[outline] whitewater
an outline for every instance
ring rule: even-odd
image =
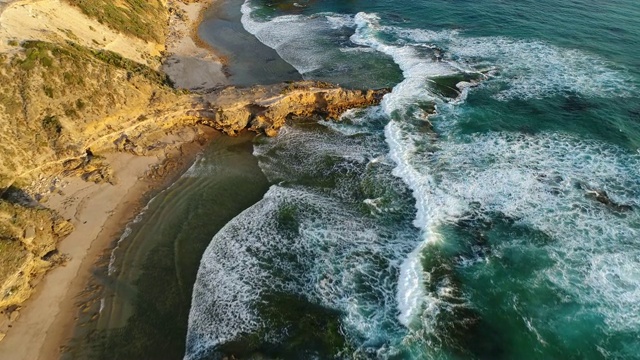
[[[185,359],[221,358],[231,354],[244,358],[375,358],[386,359],[527,358],[636,358],[640,351],[640,131],[637,52],[623,45],[640,39],[632,20],[639,10],[624,2],[625,11],[608,7],[585,20],[584,13],[592,10],[589,2],[562,2],[553,9],[565,17],[547,15],[545,2],[510,5],[492,1],[457,6],[443,2],[373,4],[357,1],[349,5],[336,1],[288,3],[278,6],[269,2],[247,0],[242,7],[242,26],[306,77],[358,87],[393,87],[380,106],[347,112],[338,123],[297,118],[275,138],[259,137],[254,143],[254,155],[272,187],[261,200],[228,223],[212,240],[202,258],[192,298]]]

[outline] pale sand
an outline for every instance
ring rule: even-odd
[[[78,296],[85,288],[93,272],[95,264],[105,252],[111,249],[125,227],[140,211],[145,204],[141,202],[150,191],[167,186],[188,167],[206,144],[221,134],[212,129],[201,126],[197,128],[185,128],[167,136],[158,142],[169,146],[157,156],[137,156],[126,153],[115,153],[105,154],[107,162],[111,165],[118,180],[115,185],[87,183],[78,178],[62,178],[62,184],[66,184],[61,193],[53,193],[44,205],[54,209],[74,224],[75,230],[58,245],[59,252],[72,256],[65,266],[53,269],[38,285],[34,294],[20,309],[20,317],[13,323],[6,336],[0,343],[0,360],[40,360],[59,359],[62,348],[71,336],[79,314]],[[173,159],[173,167],[168,169],[163,178],[150,179],[145,175],[151,166],[160,164],[168,158]]]
[[[170,29],[166,44],[167,50],[167,55],[161,69],[171,78],[177,88],[206,91],[230,84],[225,74],[222,59],[217,56],[198,39],[197,30],[202,14],[212,2],[198,2],[186,4],[175,0],[171,0],[171,4],[183,12],[182,18],[175,13],[170,16]]]
[[[138,180],[151,165],[159,162],[157,157],[143,157],[122,153],[105,155],[119,180],[116,185],[87,183],[78,178],[62,178],[68,185],[63,189],[64,195],[54,194],[45,205],[58,211],[73,223],[75,230],[59,244],[59,251],[72,256],[66,265],[52,270],[37,287],[37,291],[21,310],[21,315],[0,345],[0,359],[14,360],[58,359],[59,355],[58,349],[61,329],[53,325],[57,322],[65,323],[64,319],[57,319],[62,315],[73,321],[75,305],[73,299],[82,288],[87,274],[79,274],[82,267],[86,272],[86,265],[94,263],[106,246],[104,239],[98,244],[99,235],[109,235],[121,231],[121,223],[136,206],[138,200],[148,189],[148,183]],[[50,346],[44,347],[47,342]]]
[[[10,53],[18,51],[21,47],[10,44],[9,40],[20,42],[24,40],[41,40],[55,42],[69,40],[91,48],[101,49],[114,51],[131,60],[155,67],[159,64],[154,59],[164,49],[161,45],[118,33],[106,26],[86,16],[78,9],[61,0],[21,0],[17,1],[5,0],[0,0],[0,53]]]

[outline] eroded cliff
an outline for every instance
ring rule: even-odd
[[[18,305],[29,297],[36,281],[53,266],[64,263],[65,255],[59,254],[56,248],[58,241],[66,236],[73,230],[73,226],[54,212],[44,207],[16,189],[12,189],[5,193],[5,198],[0,203],[0,278],[2,282],[0,301],[0,309]]]

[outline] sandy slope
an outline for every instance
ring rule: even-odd
[[[10,44],[10,39],[19,42],[25,40],[41,40],[55,42],[63,40],[69,40],[91,48],[104,49],[116,52],[129,59],[155,67],[159,64],[157,57],[163,49],[163,46],[121,34],[87,17],[79,10],[60,0],[22,0],[18,1],[0,0],[0,11],[4,3],[5,8],[0,15],[0,52],[10,52],[17,51],[18,47]]]

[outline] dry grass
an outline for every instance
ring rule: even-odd
[[[89,16],[119,32],[131,35],[147,41],[154,41],[161,44],[164,41],[167,18],[166,10],[160,0],[65,0],[69,3],[79,8],[84,13]]]

